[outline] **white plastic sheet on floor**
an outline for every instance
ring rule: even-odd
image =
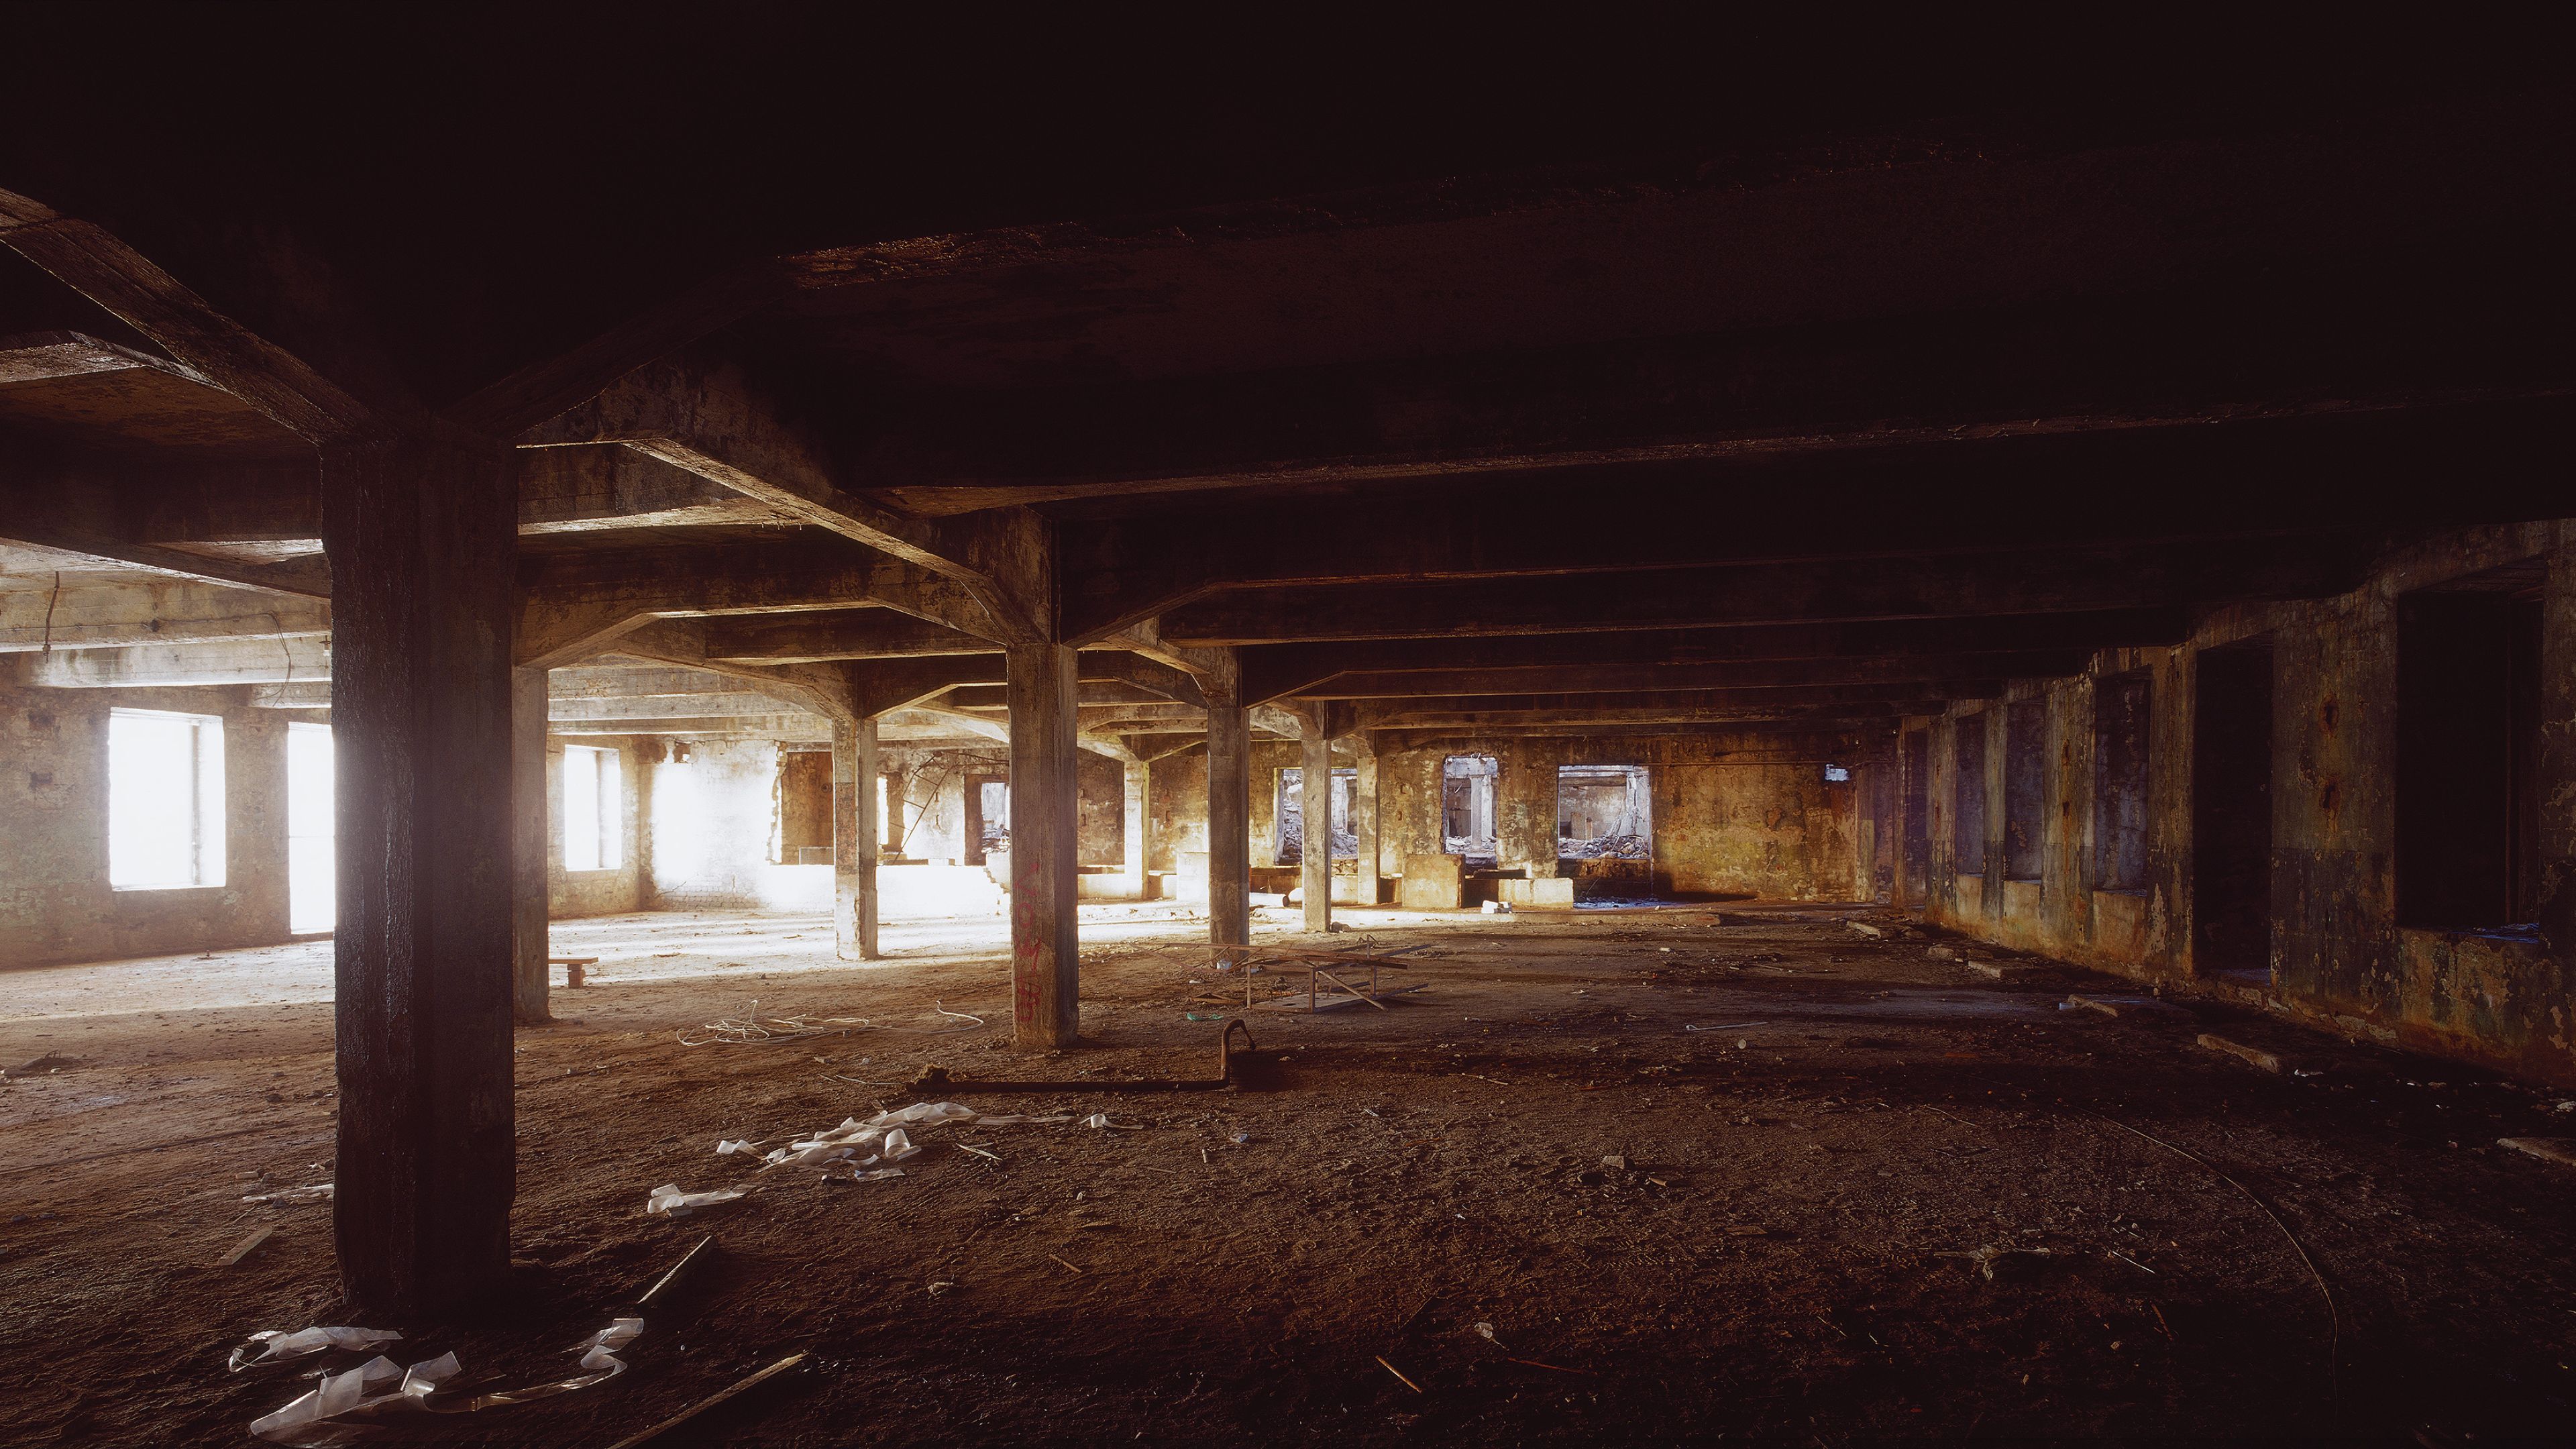
[[[227,1366],[232,1371],[284,1362],[332,1349],[365,1350],[402,1339],[400,1332],[341,1326],[315,1326],[292,1332],[265,1330],[252,1334],[247,1342],[233,1350]]]
[[[984,1114],[957,1102],[926,1102],[883,1113],[865,1121],[847,1117],[839,1126],[770,1151],[762,1157],[761,1172],[783,1167],[816,1170],[828,1175],[848,1168],[854,1180],[864,1181],[897,1174],[889,1169],[923,1150],[911,1141],[907,1129],[950,1124],[992,1126],[1063,1124],[1074,1119],[1069,1115]],[[718,1155],[746,1154],[757,1144],[725,1138],[716,1146]]]
[[[651,1191],[645,1210],[647,1216],[675,1219],[688,1216],[694,1212],[740,1199],[748,1194],[749,1189],[730,1188],[691,1193],[667,1182]]]
[[[314,1389],[249,1425],[251,1434],[263,1440],[305,1449],[322,1449],[351,1442],[374,1427],[367,1421],[389,1414],[407,1412],[458,1414],[532,1401],[587,1388],[624,1372],[627,1366],[616,1353],[639,1337],[645,1324],[641,1318],[621,1317],[573,1347],[582,1354],[578,1374],[517,1389],[441,1401],[432,1396],[461,1372],[461,1363],[453,1352],[403,1368],[381,1355],[354,1369],[323,1376]]]

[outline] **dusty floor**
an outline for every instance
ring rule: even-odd
[[[1429,1443],[2350,1438],[2394,1444],[2566,1436],[2576,1387],[2576,1234],[2565,1205],[2576,1174],[2492,1146],[2496,1137],[2567,1130],[2553,1094],[2211,1008],[2061,1009],[2069,991],[2132,995],[2116,983],[2045,965],[2003,984],[1927,956],[1928,936],[1864,939],[1833,909],[1734,907],[1568,917],[1350,914],[1357,929],[1311,946],[1405,948],[1424,989],[1387,1011],[1251,1015],[1264,1054],[1247,1091],[972,1095],[987,1110],[1105,1112],[1134,1132],[1039,1126],[932,1130],[901,1180],[824,1185],[781,1171],[744,1201],[680,1223],[643,1217],[647,1189],[750,1181],[718,1137],[779,1139],[913,1099],[899,1084],[927,1061],[993,1076],[1208,1072],[1225,1005],[1180,962],[1202,922],[1086,907],[1085,1051],[1035,1062],[1010,1053],[999,921],[897,928],[893,964],[831,964],[820,918],[639,916],[559,925],[557,947],[605,957],[594,987],[559,995],[560,1024],[521,1034],[520,1270],[509,1302],[475,1324],[405,1324],[404,1362],[455,1348],[473,1386],[508,1386],[570,1371],[569,1353],[706,1232],[718,1255],[648,1326],[622,1379],[546,1403],[397,1423],[376,1442],[608,1443],[798,1348],[815,1361],[670,1442],[754,1444],[1296,1440]],[[327,1178],[332,1120],[326,954],[293,949],[0,975],[0,1063],[60,1052],[81,1065],[0,1088],[0,1442],[249,1443],[242,1426],[301,1391],[295,1368],[226,1374],[225,1352],[251,1330],[340,1322],[326,1206],[254,1206],[244,1195]],[[749,1010],[870,1018],[874,1028],[763,1045],[680,1045],[683,1030]],[[2191,1045],[2200,1030],[2274,1048],[2301,1074],[2274,1077]],[[251,1229],[277,1230],[241,1267],[215,1265]],[[2003,1245],[2048,1251],[1999,1259],[1991,1281],[1966,1254]],[[992,1023],[946,1035],[934,1001]]]

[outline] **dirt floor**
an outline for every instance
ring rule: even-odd
[[[1998,982],[1926,951],[1943,940],[1860,910],[1742,906],[1508,917],[1359,911],[1311,948],[1402,950],[1420,990],[1380,1010],[1248,1014],[1262,1050],[1241,1090],[1156,1096],[1103,1090],[958,1094],[983,1110],[1108,1115],[1118,1126],[932,1127],[899,1180],[828,1183],[714,1154],[720,1137],[782,1141],[918,1098],[902,1085],[926,1062],[981,1076],[1206,1075],[1241,988],[1188,963],[1205,924],[1163,911],[1085,907],[1084,1050],[1035,1060],[1011,1052],[1001,922],[895,928],[890,964],[834,964],[820,917],[657,915],[559,924],[558,950],[599,949],[594,985],[557,995],[560,1023],[520,1035],[519,1270],[507,1300],[469,1323],[403,1323],[402,1363],[456,1350],[469,1388],[509,1387],[571,1372],[569,1352],[709,1232],[712,1260],[648,1319],[622,1378],[543,1403],[390,1421],[373,1443],[609,1444],[795,1350],[811,1361],[665,1442],[745,1444],[1295,1441],[1418,1443],[2346,1438],[2393,1444],[2566,1437],[2576,1388],[2576,1172],[2495,1147],[2498,1137],[2576,1131],[2554,1094],[2211,1006],[2155,1003],[2121,982],[2036,962]],[[328,1179],[334,1107],[324,948],[0,975],[0,1064],[57,1053],[76,1065],[0,1085],[0,1442],[250,1444],[243,1427],[351,1356],[227,1374],[225,1354],[251,1331],[341,1322],[327,1205],[254,1205],[244,1197]],[[766,1044],[681,1044],[757,1000],[759,1014],[865,1017],[870,1025]],[[645,1217],[647,1191],[667,1181],[694,1190],[757,1183],[751,1197],[680,1222]],[[2280,1076],[2194,1045],[2204,1031],[2281,1053]],[[217,1260],[259,1226],[276,1232],[236,1268]]]

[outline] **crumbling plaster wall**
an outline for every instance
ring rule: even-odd
[[[286,786],[286,727],[299,714],[250,708],[247,687],[136,690],[28,688],[0,690],[0,963],[0,967],[147,956],[276,943],[289,939]],[[225,721],[226,883],[219,887],[145,891],[113,890],[108,881],[108,716],[118,706],[214,715]]]
[[[1557,770],[1563,765],[1644,765],[1650,772],[1653,888],[1677,896],[1748,895],[1782,899],[1843,899],[1849,897],[1857,867],[1856,794],[1850,782],[1826,782],[1824,765],[1850,762],[1858,745],[1848,737],[1746,732],[1742,734],[1600,738],[1460,735],[1416,740],[1383,751],[1379,763],[1380,869],[1398,875],[1405,855],[1441,850],[1442,764],[1452,754],[1491,754],[1499,761],[1496,816],[1499,866],[1541,877],[1557,876]]]
[[[2080,678],[2017,687],[2048,702],[2051,726],[2047,873],[2032,891],[2001,881],[2002,701],[1957,707],[1931,724],[1927,919],[2000,944],[2040,951],[2182,991],[2237,996],[2352,1036],[2406,1045],[2547,1080],[2576,1083],[2576,1023],[2570,1020],[2576,944],[2576,520],[2466,530],[2392,555],[2352,594],[2220,611],[2178,647],[2104,652]],[[2540,943],[2476,933],[2399,928],[2396,915],[2397,601],[2401,594],[2536,556],[2548,560],[2542,644]],[[2198,658],[2205,650],[2256,638],[2270,642],[2273,665],[2270,985],[2260,989],[2202,974],[2193,959],[2192,752]],[[2093,889],[2093,705],[2097,681],[2128,670],[2144,670],[2149,684],[2148,888],[2131,894]],[[1951,839],[1956,731],[1990,728],[1986,862],[1961,862]]]

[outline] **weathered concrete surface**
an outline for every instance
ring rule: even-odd
[[[287,712],[253,708],[246,688],[166,690],[0,689],[0,801],[11,828],[0,831],[0,967],[141,956],[275,943],[288,939],[286,769]],[[107,737],[109,712],[118,706],[217,715],[224,719],[227,865],[222,887],[162,891],[114,890],[108,880]]]
[[[1748,894],[1781,899],[1846,899],[1851,892],[1857,849],[1852,786],[1824,780],[1825,763],[1850,759],[1855,745],[1846,738],[1750,735],[1593,739],[1466,736],[1384,754],[1377,763],[1380,854],[1399,875],[1407,858],[1442,853],[1442,763],[1453,754],[1492,754],[1500,762],[1496,809],[1499,868],[1541,879],[1578,873],[1582,863],[1556,857],[1557,771],[1563,765],[1638,764],[1648,769],[1653,847],[1647,889],[1670,895]]]
[[[2016,696],[2045,700],[2051,723],[2047,869],[2035,892],[1961,865],[1950,832],[1956,796],[1953,741],[1962,728],[1999,730],[1997,709],[1960,709],[1930,722],[1926,918],[1988,940],[2162,983],[2169,989],[2258,997],[2281,1012],[2351,1036],[2401,1043],[2542,1079],[2576,1083],[2576,973],[2569,960],[2576,943],[2576,525],[2563,521],[2462,531],[2390,556],[2360,590],[2326,599],[2226,609],[2175,648],[2104,651],[2080,677],[2017,688]],[[2399,928],[2397,910],[2397,601],[2402,594],[2534,558],[2545,560],[2538,771],[2539,937]],[[2210,648],[2267,639],[2273,661],[2269,982],[2217,978],[2193,959],[2193,730],[2198,658]],[[2143,670],[2150,695],[2146,889],[2133,893],[2096,889],[2093,715],[2098,680]],[[1990,746],[1986,763],[1990,859],[2001,852],[2002,753]]]

